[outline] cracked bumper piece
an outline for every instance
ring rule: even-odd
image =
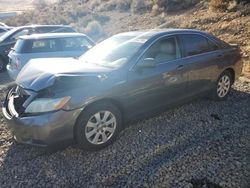
[[[6,100],[3,106],[2,110],[4,115],[7,120],[8,125],[11,129],[14,137],[17,141],[17,142],[41,146],[48,146],[68,140],[73,140],[73,127],[75,122],[81,111],[80,109],[69,111],[64,111],[62,110],[54,112],[50,112],[37,115],[18,117],[18,114],[13,115],[9,112],[15,110],[13,105],[10,100]]]

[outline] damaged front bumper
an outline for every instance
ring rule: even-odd
[[[2,110],[7,122],[13,133],[13,135],[17,142],[23,143],[40,146],[47,146],[52,145],[69,140],[72,140],[74,136],[73,131],[75,122],[77,118],[81,112],[81,109],[79,109],[68,111],[61,110],[57,111],[33,115],[28,115],[24,113],[22,109],[24,104],[30,99],[27,96],[20,104],[20,94],[16,94],[16,89],[11,89],[8,94],[3,104]]]

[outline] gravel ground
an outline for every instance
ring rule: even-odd
[[[14,143],[5,121],[0,112],[0,187],[116,187],[153,187],[218,188],[222,187],[237,188],[245,188],[250,187],[250,83],[241,81],[236,83],[228,100],[224,102],[215,102],[205,99],[199,99],[191,103],[164,112],[149,119],[132,124],[121,133],[117,141],[112,145],[100,151],[94,152],[84,151],[71,146],[64,149],[49,153],[42,149]]]

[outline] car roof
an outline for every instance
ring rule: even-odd
[[[56,38],[60,38],[75,37],[86,37],[86,35],[81,33],[45,33],[41,34],[36,34],[28,35],[20,36],[19,39],[27,40],[36,39],[43,39]]]
[[[34,24],[32,25],[28,25],[15,27],[18,28],[28,28],[35,27],[33,28],[38,27],[72,27],[68,25],[42,25]]]
[[[58,29],[61,28],[73,28],[71,26],[67,25],[27,25],[23,26],[18,26],[13,28],[12,30],[13,32],[17,31],[21,29],[32,28],[41,28],[48,27],[46,28],[51,27],[58,27]]]
[[[201,33],[206,34],[208,33],[199,30],[191,29],[176,29],[170,28],[172,29],[155,29],[151,30],[137,31],[128,32],[117,34],[117,36],[132,36],[137,37],[150,38],[156,36],[164,35],[169,34],[173,34],[190,33]]]

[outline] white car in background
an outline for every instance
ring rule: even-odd
[[[65,57],[78,57],[85,53],[88,49],[92,48],[95,44],[89,37],[83,34],[79,33],[49,33],[45,34],[37,34],[21,36],[18,40],[14,47],[8,55],[9,59],[9,62],[7,66],[7,70],[9,75],[11,79],[15,80],[18,74],[21,70],[31,59],[42,58]]]

